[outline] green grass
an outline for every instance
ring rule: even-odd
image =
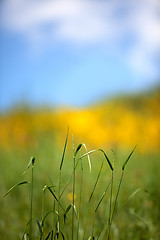
[[[132,149],[125,150],[121,149],[114,150],[106,149],[95,151],[88,147],[89,155],[82,144],[76,146],[73,152],[70,138],[66,137],[64,145],[59,148],[53,140],[44,136],[36,147],[22,150],[18,149],[0,150],[1,156],[0,194],[1,198],[0,219],[0,238],[5,240],[12,239],[22,239],[23,234],[29,233],[30,239],[49,239],[55,236],[61,239],[94,239],[108,239],[112,240],[125,239],[145,239],[160,239],[159,223],[160,221],[160,200],[159,175],[160,163],[159,158],[160,154],[156,153],[140,154],[138,146],[129,161],[128,157]],[[34,174],[33,173],[33,161],[29,166],[28,161],[31,155],[35,155]],[[3,199],[3,197],[13,185],[14,188]],[[28,164],[28,171],[22,175]],[[69,201],[68,197],[68,193],[71,198]]]

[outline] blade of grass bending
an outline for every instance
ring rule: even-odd
[[[73,208],[74,212],[75,215],[78,220],[78,217],[75,205],[73,206],[72,202],[70,205],[69,203],[69,205],[66,209],[65,213],[64,214],[64,223],[65,223],[67,215],[67,213],[71,210],[69,209]]]
[[[128,162],[130,158],[135,150],[137,145],[136,145],[129,155],[125,162],[124,163],[122,167],[122,170],[124,170],[126,165]]]
[[[30,182],[28,181],[24,181],[19,183],[18,183],[11,187],[4,196],[4,198],[15,188],[18,186],[25,184],[30,184]]]
[[[88,151],[86,145],[84,143],[80,143],[77,148],[74,154],[75,158],[78,152],[81,148],[83,146],[84,147],[86,151]],[[91,161],[89,155],[87,155],[88,159],[89,169],[90,167],[90,173],[91,171]]]
[[[36,220],[40,234],[40,240],[42,239],[43,234],[42,227],[37,217]]]
[[[68,213],[72,206],[72,204],[70,204],[67,208],[64,214],[64,224],[65,222],[67,213]]]
[[[101,149],[94,149],[96,150],[92,150],[87,153],[82,155],[82,156],[79,157],[82,158],[92,153],[99,151],[103,153],[108,163],[111,170],[113,171],[113,167],[110,161],[105,152]]]
[[[51,239],[53,239],[52,234],[53,236],[53,228],[48,234],[46,238],[44,239],[47,240],[48,240],[51,234]]]
[[[59,204],[64,211],[65,211],[65,210],[61,204],[60,204],[58,199],[55,194],[50,187],[47,187],[47,188],[53,196],[54,198],[57,202],[58,204],[59,202]]]
[[[61,230],[60,233],[62,237],[63,240],[65,240],[64,234],[63,234]]]
[[[31,157],[29,162],[27,166],[25,172],[24,170],[23,175],[25,174],[31,165],[34,166],[35,161],[35,157]]]
[[[92,191],[88,202],[90,202],[94,193],[96,187],[101,173],[102,171],[104,160],[101,165],[100,171],[99,172],[95,183]]]
[[[45,215],[42,220],[42,224],[41,224],[43,228],[45,220],[50,213],[53,213],[53,210],[49,210],[51,211],[48,211]]]

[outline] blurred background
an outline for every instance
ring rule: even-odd
[[[158,178],[159,164],[160,132],[160,0],[115,0],[111,1],[93,0],[0,0],[0,149],[2,173],[0,178],[2,195],[16,179],[20,171],[26,164],[32,154],[38,157],[43,171],[54,159],[60,159],[67,130],[69,124],[69,148],[72,152],[72,146],[84,142],[90,151],[93,148],[102,148],[108,151],[115,148],[120,154],[120,158],[126,156],[137,143],[137,157],[132,166],[140,164],[140,170],[133,171],[137,178],[138,187],[145,186],[149,187],[154,182],[155,189],[152,188],[153,195],[157,202],[160,196],[156,183]],[[0,221],[1,230],[5,232],[5,227],[11,221],[7,218],[5,224]],[[150,239],[154,239],[158,232],[155,228]],[[136,239],[143,239],[141,235]],[[9,173],[14,170],[14,174]]]
[[[84,141],[90,141],[96,144],[106,144],[117,141],[126,144],[140,144],[152,147],[159,148],[159,110],[160,56],[160,5],[158,0],[136,1],[81,1],[65,1],[37,0],[33,1],[27,0],[6,0],[0,2],[1,13],[0,30],[0,91],[1,135],[0,139],[1,145],[6,144],[14,138],[14,142],[26,143],[31,136],[33,131],[49,131],[70,126],[73,134],[81,135]]]

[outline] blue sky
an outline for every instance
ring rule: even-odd
[[[114,0],[110,1],[82,0],[1,0],[0,4],[1,11],[0,34],[0,110],[4,110],[22,101],[28,103],[37,105],[41,104],[82,106],[116,94],[126,92],[139,91],[159,83],[160,75],[160,5],[159,0]]]

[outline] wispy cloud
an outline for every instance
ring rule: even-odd
[[[149,74],[156,75],[158,70],[155,68],[154,61],[154,56],[160,53],[160,4],[159,0],[120,0],[107,1],[85,0],[12,0],[5,0],[2,5],[2,21],[1,25],[5,28],[20,33],[30,40],[37,44],[48,45],[48,42],[53,43],[61,41],[70,43],[76,46],[85,46],[99,44],[103,46],[115,49],[121,53],[124,51],[124,55],[128,62],[135,70],[140,72],[143,74]]]

